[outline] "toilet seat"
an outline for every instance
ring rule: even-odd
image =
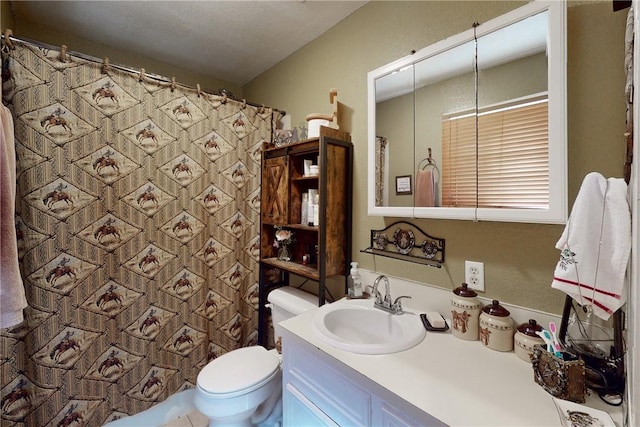
[[[280,372],[280,359],[260,346],[251,346],[231,351],[210,362],[202,369],[197,378],[197,387],[212,398],[224,399],[246,394],[261,387],[275,377]]]

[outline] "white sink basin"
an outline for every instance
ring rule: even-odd
[[[403,351],[413,347],[424,339],[426,333],[418,314],[405,310],[404,314],[394,315],[373,307],[373,300],[343,300],[332,304],[324,305],[317,311],[312,320],[312,329],[316,335],[326,343],[336,348],[354,353],[367,354],[387,354]]]

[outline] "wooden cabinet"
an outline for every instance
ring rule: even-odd
[[[278,157],[266,158],[262,168],[262,180],[263,186],[262,190],[261,203],[262,210],[261,215],[263,223],[284,225],[288,223],[289,213],[289,206],[288,202],[289,196],[289,188],[288,157],[283,155]]]
[[[262,192],[261,197],[259,331],[259,344],[267,345],[267,313],[265,307],[268,292],[273,288],[289,284],[290,273],[317,282],[318,304],[324,304],[326,297],[325,283],[327,277],[342,275],[345,279],[345,288],[351,257],[352,173],[353,159],[353,147],[348,133],[321,126],[320,136],[284,146],[264,149],[262,155]],[[278,248],[273,247],[277,229],[293,231],[294,241],[288,247],[292,258],[288,261],[278,259]],[[303,195],[317,194],[317,224],[310,213],[307,221],[303,221]],[[318,165],[319,173],[311,174],[304,164]]]

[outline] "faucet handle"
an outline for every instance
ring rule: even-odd
[[[400,296],[396,298],[394,302],[392,307],[397,313],[401,313],[402,311],[402,307],[401,302],[400,300],[404,298],[411,299],[411,296],[403,295],[405,296]]]
[[[374,298],[375,302],[381,304],[382,302],[382,297],[381,293],[377,290],[377,286],[375,285],[367,285],[366,284],[365,289],[370,287],[371,291],[370,295]]]
[[[392,301],[391,296],[389,293],[385,293],[384,297],[382,302],[390,306],[392,305]]]
[[[381,293],[378,291],[376,291],[374,297],[376,305],[377,304],[381,304],[383,303],[383,299]]]

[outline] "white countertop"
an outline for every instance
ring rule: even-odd
[[[533,426],[537,427],[562,425],[551,396],[534,382],[532,368],[530,364],[518,358],[514,352],[499,352],[486,348],[478,341],[465,341],[457,338],[449,332],[429,332],[421,343],[409,350],[387,355],[361,355],[340,350],[326,344],[311,330],[311,319],[317,310],[312,310],[280,323],[283,327],[329,355],[379,384],[410,403],[451,426]],[[610,413],[616,422],[617,426],[621,427],[621,408],[604,405],[597,396],[589,396],[586,404]],[[344,299],[333,304],[343,304]]]

